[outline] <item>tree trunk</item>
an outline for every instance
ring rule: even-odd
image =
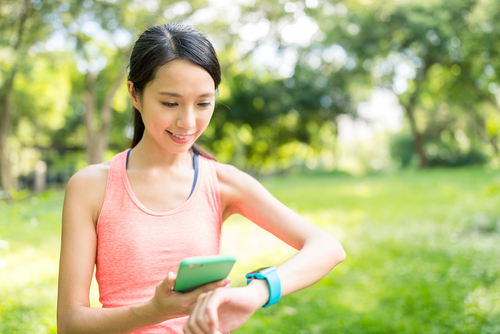
[[[424,143],[422,135],[418,130],[415,119],[414,114],[415,107],[416,103],[416,98],[418,97],[420,88],[417,82],[417,86],[415,90],[412,94],[406,106],[405,107],[406,113],[410,122],[412,132],[415,143],[415,150],[418,155],[420,160],[419,164],[419,168],[422,169],[427,167],[427,159],[424,148]]]
[[[31,15],[33,10],[29,0],[25,0],[23,10],[19,20],[19,27],[17,35],[17,40],[13,48],[14,52],[18,55],[17,59],[13,65],[10,73],[5,73],[5,81],[0,89],[0,189],[9,190],[11,187],[15,189],[17,188],[16,181],[11,172],[10,152],[7,147],[7,140],[9,136],[11,127],[10,102],[13,86],[14,79],[17,72],[18,71],[22,56],[22,52],[19,52],[23,41],[25,26],[26,22]]]
[[[12,71],[0,91],[0,189],[8,190],[12,187],[17,189],[15,179],[12,175],[11,170],[10,153],[6,143],[10,133],[11,124],[10,99],[12,91],[14,77],[18,69],[13,67]]]
[[[13,188],[15,183],[11,172],[10,153],[7,147],[7,139],[9,135],[10,131],[10,118],[9,101],[10,93],[7,93],[4,91],[0,98],[0,189],[9,190],[12,186]]]
[[[409,105],[405,108],[409,119],[415,143],[415,150],[420,158],[419,167],[420,169],[426,168],[427,164],[427,158],[425,154],[424,147],[423,138],[417,128],[416,123],[414,116],[414,105]]]
[[[86,108],[84,116],[84,121],[87,131],[87,155],[89,164],[96,164],[102,162],[109,143],[109,136],[111,131],[113,116],[113,112],[111,104],[113,98],[125,77],[126,75],[126,71],[124,71],[115,78],[113,85],[108,92],[103,103],[100,115],[100,122],[94,122],[94,116],[96,108],[95,104],[96,102],[95,95],[96,75],[89,73],[87,75],[87,82],[85,94],[85,104]]]
[[[105,99],[104,103],[102,107],[101,116],[101,128],[99,132],[98,137],[99,157],[102,162],[104,154],[108,148],[110,134],[112,125],[113,115],[113,111],[111,103],[118,89],[122,83],[127,73],[124,71],[118,75],[115,80]]]
[[[86,85],[84,95],[84,99],[85,111],[83,117],[84,124],[86,128],[87,136],[87,143],[86,147],[87,159],[88,163],[91,164],[99,163],[96,150],[95,129],[94,121],[95,107],[95,96],[94,98],[97,76],[88,71],[86,79]]]

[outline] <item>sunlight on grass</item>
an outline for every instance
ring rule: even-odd
[[[287,259],[295,254],[297,251],[280,240],[273,235],[262,229],[245,218],[239,215],[233,216],[224,222],[222,232],[221,249],[221,253],[225,254],[229,254],[237,256],[237,260],[230,275],[233,280],[231,286],[242,286],[246,284],[244,275],[248,272],[261,267],[279,265]]]
[[[53,254],[46,254],[42,253],[33,247],[23,247],[18,250],[14,249],[10,252],[4,258],[6,265],[1,271],[2,277],[0,281],[0,289],[11,288],[18,288],[29,285],[38,284],[48,279],[54,279],[58,269],[58,257]]]
[[[102,307],[102,305],[99,301],[99,294],[98,285],[96,279],[95,272],[95,268],[91,284],[89,299],[91,307]]]

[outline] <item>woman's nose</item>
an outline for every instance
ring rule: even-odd
[[[177,122],[176,120],[176,125],[181,128],[190,129],[194,127],[195,127],[196,123],[195,115],[193,110],[191,109],[193,108],[187,108],[183,110],[182,110],[178,117]]]

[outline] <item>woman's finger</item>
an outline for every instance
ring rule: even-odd
[[[196,320],[200,311],[203,301],[206,296],[206,293],[203,293],[199,295],[197,300],[191,313],[184,327],[185,334],[186,333],[193,334],[204,334],[205,332],[201,329],[199,327]],[[185,330],[187,329],[188,331]]]
[[[204,285],[193,291],[194,292],[198,292],[200,291],[205,292],[212,291],[219,287],[223,287],[230,283],[231,282],[231,278],[227,277],[225,279],[210,283]]]
[[[166,277],[162,282],[162,287],[165,292],[169,292],[172,291],[175,284],[176,274],[172,272],[169,272]]]
[[[208,303],[211,298],[212,294],[213,296],[213,291],[207,292],[203,299],[199,300],[200,304],[200,308],[198,310],[195,320],[197,324],[204,332],[208,334],[212,333],[212,329],[210,327],[209,323],[209,319],[205,311],[207,303]]]
[[[225,291],[220,291],[218,295],[214,293],[204,306],[205,310],[205,313],[209,320],[209,322],[211,329],[217,333],[219,332],[218,308],[220,305],[220,293],[222,293]]]

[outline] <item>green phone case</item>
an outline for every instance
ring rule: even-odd
[[[210,256],[193,257],[187,258],[181,261],[173,291],[183,292],[211,282],[217,281],[226,278],[229,274],[236,260],[236,257],[231,255],[216,255]]]

